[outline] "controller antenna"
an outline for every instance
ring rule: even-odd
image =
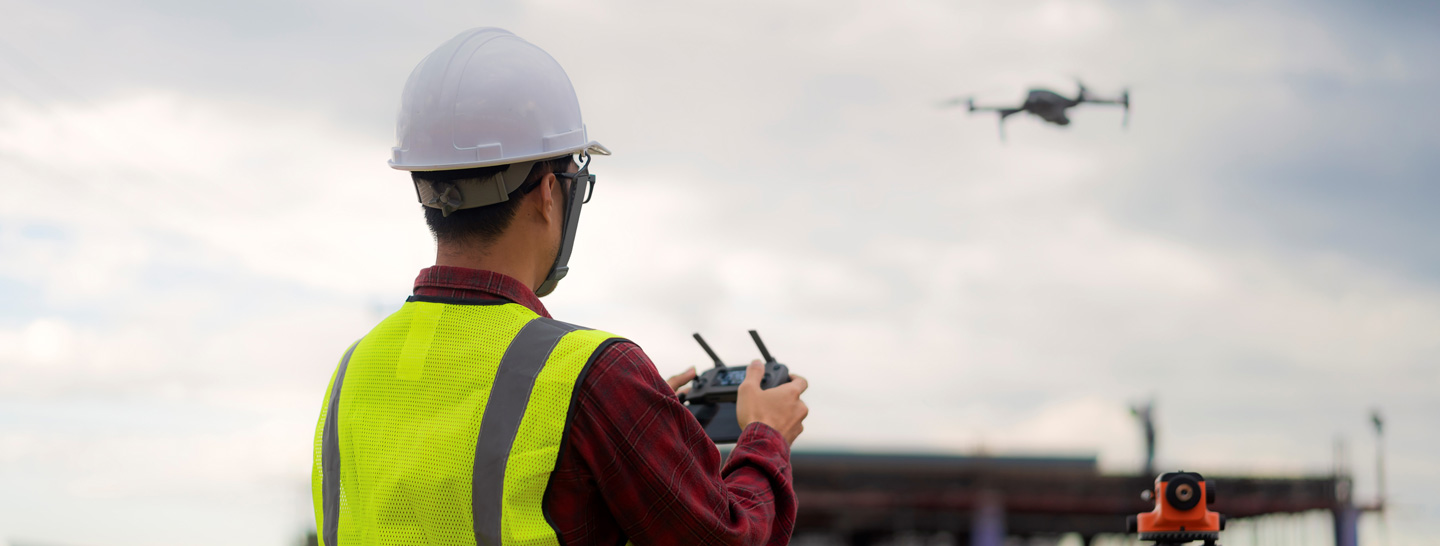
[[[756,330],[749,330],[749,333],[759,350],[766,363],[775,363],[776,361],[768,351]]]
[[[723,362],[703,339],[698,332],[693,334],[693,337],[707,354],[713,360],[715,368],[723,369],[725,366]]]

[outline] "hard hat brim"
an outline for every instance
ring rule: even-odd
[[[597,141],[590,141],[583,145],[567,149],[560,149],[519,157],[509,157],[483,161],[443,164],[425,164],[421,165],[409,164],[399,164],[393,159],[387,162],[393,169],[405,171],[438,171],[468,169],[540,160],[584,152],[594,155],[613,155],[609,149]]]

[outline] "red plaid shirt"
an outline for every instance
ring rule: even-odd
[[[783,545],[789,542],[798,507],[792,485],[788,445],[776,430],[759,422],[748,425],[722,468],[720,453],[639,347],[630,341],[613,343],[596,358],[580,384],[564,447],[542,503],[546,514],[566,545],[618,545],[627,542],[662,545],[759,544]],[[428,297],[503,299],[524,305],[544,317],[550,316],[538,297],[521,282],[499,273],[448,266],[435,266],[422,270],[415,283],[414,294]]]

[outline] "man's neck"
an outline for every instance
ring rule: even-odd
[[[549,271],[542,272],[537,270],[535,262],[524,247],[503,238],[483,247],[473,244],[437,243],[436,266],[448,266],[490,271],[511,277],[523,283],[533,291],[538,288],[538,281],[543,279]]]

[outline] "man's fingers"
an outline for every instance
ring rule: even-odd
[[[764,375],[764,367],[762,361],[758,360],[754,360],[748,365],[745,378],[742,383],[741,387],[759,389]]]
[[[791,380],[790,385],[795,385],[799,392],[796,394],[805,392],[808,388],[808,380],[802,376],[797,374],[791,374],[790,376]]]
[[[667,379],[666,381],[670,388],[676,392],[687,383],[693,380],[697,375],[695,368],[692,366],[683,372]]]

